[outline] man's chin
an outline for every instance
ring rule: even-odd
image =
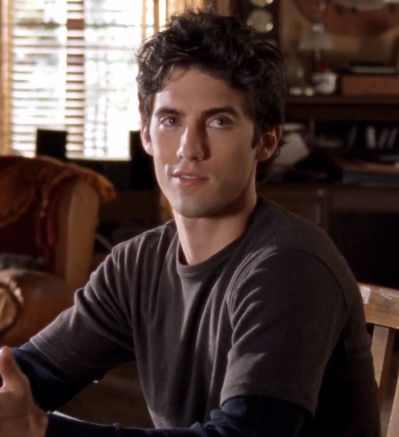
[[[174,213],[186,219],[219,219],[224,217],[226,218],[237,213],[237,209],[235,204],[228,205],[221,205],[219,202],[216,206],[208,203],[207,204],[183,205],[176,205],[173,209]]]
[[[209,218],[214,217],[218,215],[219,208],[211,205],[201,204],[190,205],[184,204],[186,205],[177,205],[173,206],[174,213],[178,215],[187,219],[194,219]]]
[[[184,199],[172,199],[171,205],[174,213],[188,219],[217,219],[230,218],[233,216],[239,215],[248,209],[252,202],[243,195],[236,195],[233,193],[222,193],[219,197],[213,196],[201,196],[201,200],[197,197],[187,197]],[[252,203],[256,204],[256,195]]]

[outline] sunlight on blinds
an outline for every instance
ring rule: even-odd
[[[136,83],[137,67],[135,59],[135,53],[139,47],[142,40],[154,32],[154,14],[152,1],[143,6],[143,1],[127,2],[123,0],[86,0],[86,14],[85,39],[86,43],[85,60],[85,124],[84,135],[86,156],[109,155],[116,157],[128,157],[128,138],[129,130],[135,130],[139,128],[139,115],[137,109],[137,90]]]
[[[139,129],[139,120],[136,79],[137,69],[135,54],[142,42],[165,23],[167,16],[190,7],[202,5],[205,1],[149,0],[10,0],[12,16],[11,33],[12,48],[11,77],[11,145],[14,152],[29,155],[34,153],[36,132],[37,128],[67,130],[67,156],[129,158],[129,131]]]
[[[11,50],[11,43],[12,39],[10,21],[11,23],[11,9],[8,0],[2,0],[0,3],[0,60],[1,58],[0,67],[0,153],[9,153],[11,148],[11,137],[10,133],[11,129],[11,62],[12,55]]]
[[[14,4],[13,16],[14,22],[12,30],[13,50],[12,75],[12,108],[11,112],[12,124],[12,140],[13,148],[21,152],[31,151],[35,138],[36,127],[62,125],[64,121],[65,84],[66,76],[65,50],[66,42],[66,10],[65,5],[61,5],[56,0],[48,1],[17,0]]]
[[[13,47],[12,78],[12,147],[14,151],[26,154],[33,154],[37,128],[55,129],[59,128],[68,130],[68,156],[100,157],[105,156],[129,158],[129,131],[139,129],[139,117],[137,109],[137,92],[135,78],[137,71],[135,53],[143,39],[154,33],[154,2],[142,0],[128,1],[118,0],[14,0],[12,33]],[[160,19],[166,15],[158,12]]]

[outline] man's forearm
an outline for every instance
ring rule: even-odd
[[[296,437],[310,413],[293,403],[265,396],[242,396],[227,400],[219,409],[212,411],[210,420],[203,424],[198,423],[188,428],[156,429],[124,428],[118,425],[101,425],[77,420],[60,415],[50,413],[46,437],[106,437],[158,437],[167,435],[173,437],[185,436],[190,437],[204,437],[249,436]],[[53,410],[70,398],[91,381],[71,378],[48,362],[33,345],[28,343],[21,348],[13,350],[14,356],[18,364],[27,375],[31,383],[34,399],[43,410]]]
[[[303,425],[308,414],[301,408],[291,403],[263,396],[243,396],[230,399],[225,402],[221,409],[215,410],[211,413],[211,420],[204,424],[197,423],[190,427],[184,428],[156,429],[128,428],[117,425],[102,425],[81,421],[56,414],[49,414],[49,425],[46,437],[157,437],[165,436],[174,437],[186,436],[191,437],[246,437],[250,435],[256,437],[297,437]]]
[[[58,369],[29,342],[20,347],[12,349],[13,355],[18,365],[29,379],[33,397],[37,405],[42,409],[46,411],[58,409],[72,398],[92,381],[89,379],[82,379],[74,378],[64,373]]]

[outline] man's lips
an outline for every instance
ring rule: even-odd
[[[200,174],[189,172],[181,171],[177,171],[172,174],[172,177],[180,183],[186,185],[190,185],[206,181],[208,179],[207,177]]]

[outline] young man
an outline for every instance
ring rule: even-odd
[[[283,83],[282,62],[279,53],[261,37],[234,19],[201,12],[175,17],[166,29],[145,43],[139,55],[139,89],[143,147],[153,157],[157,180],[173,211],[174,221],[119,245],[91,277],[85,288],[77,292],[74,306],[25,345],[12,351],[18,367],[7,348],[2,351],[0,370],[5,384],[0,393],[0,435],[15,436],[167,436],[377,437],[380,432],[371,354],[360,295],[349,269],[325,233],[268,201],[257,199],[255,184],[258,163],[273,160],[281,136]],[[135,358],[147,403],[157,430],[129,429],[75,421],[46,412],[56,409],[94,379],[100,378],[112,367]]]

